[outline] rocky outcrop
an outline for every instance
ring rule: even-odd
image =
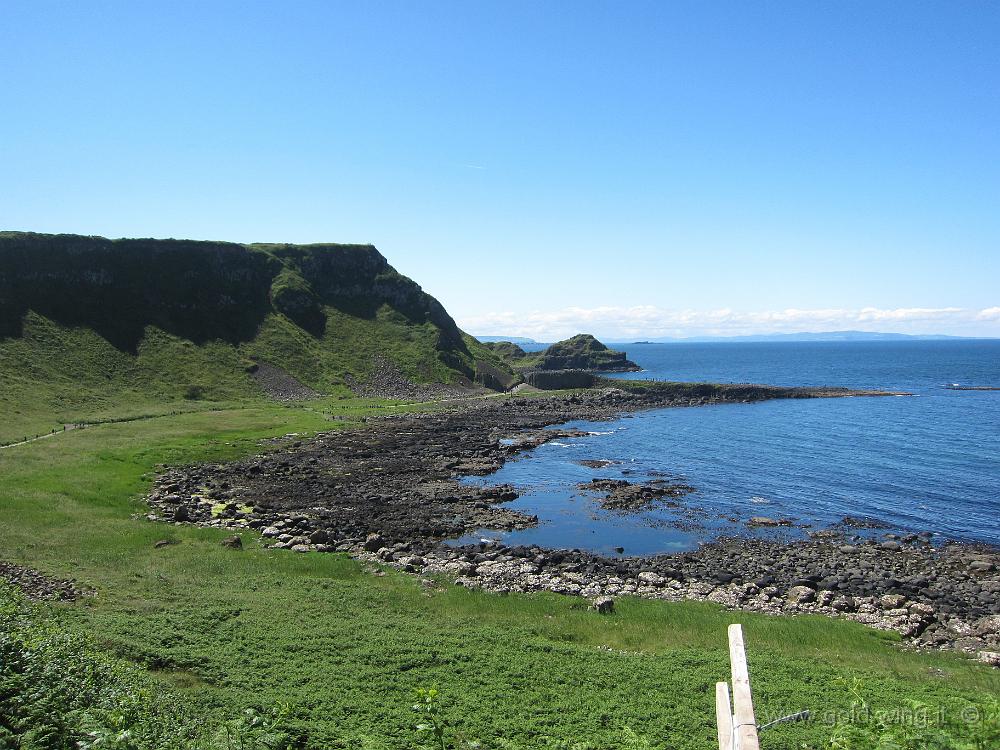
[[[592,387],[595,383],[596,379],[593,373],[583,370],[558,370],[552,371],[536,370],[523,373],[524,381],[533,387],[543,390],[554,390],[588,388]]]
[[[522,378],[509,369],[495,363],[477,359],[476,366],[475,381],[488,388],[499,391],[506,391],[523,382]]]
[[[637,364],[627,359],[626,353],[612,350],[589,334],[579,334],[571,338],[553,344],[541,352],[529,353],[516,344],[506,341],[484,343],[483,345],[495,353],[511,366],[528,375],[537,371],[550,372],[577,371],[598,372],[624,372],[642,370]],[[589,387],[587,386],[540,386],[533,383],[537,387]]]
[[[654,480],[640,484],[618,479],[596,478],[589,482],[578,484],[577,488],[584,492],[596,495],[600,506],[607,510],[622,512],[633,512],[647,509],[657,504],[670,504],[675,500],[693,491],[692,487],[681,483],[663,479]]]
[[[612,350],[589,334],[579,334],[571,338],[556,343],[524,363],[533,369],[542,370],[570,370],[574,369],[601,372],[624,372],[642,370],[639,366],[627,359],[626,353]]]

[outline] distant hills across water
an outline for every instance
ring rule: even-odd
[[[483,343],[510,342],[516,344],[537,344],[538,342],[530,338],[509,336],[476,336],[477,340]]]
[[[929,340],[981,340],[988,337],[971,337],[930,334],[919,335],[885,332],[847,331],[782,333],[734,336],[661,337],[644,339],[605,338],[606,343],[621,344],[625,343],[634,344],[734,342],[839,342]],[[508,341],[519,344],[535,344],[540,343],[532,339],[521,337],[487,336],[477,336],[478,340],[485,342]]]

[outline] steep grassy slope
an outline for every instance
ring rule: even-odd
[[[365,379],[376,356],[393,361],[405,375],[417,382],[469,383],[477,379],[495,387],[513,379],[509,370],[496,355],[460,331],[440,303],[393,269],[375,247],[354,245],[257,245],[169,240],[109,240],[97,237],[0,232],[0,407],[6,419],[0,426],[0,443],[60,427],[61,423],[98,417],[109,408],[190,409],[192,396],[206,403],[260,398],[261,392],[247,371],[259,360],[283,368],[316,391],[346,394],[345,375]]]

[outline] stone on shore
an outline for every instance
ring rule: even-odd
[[[791,605],[795,607],[816,601],[816,591],[809,587],[800,585],[791,587],[786,596],[786,601]]]
[[[602,596],[593,600],[592,605],[593,610],[601,614],[609,614],[614,612],[615,601],[612,597]]]

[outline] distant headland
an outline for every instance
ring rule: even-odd
[[[774,333],[768,334],[753,334],[726,336],[715,336],[707,335],[628,338],[617,336],[608,336],[603,340],[613,344],[705,343],[721,342],[829,342],[904,341],[971,340],[1000,340],[995,337],[984,337],[935,334],[912,334],[850,330],[842,331]],[[508,336],[476,336],[480,342],[491,342],[508,341],[520,344],[538,344],[535,340]]]

